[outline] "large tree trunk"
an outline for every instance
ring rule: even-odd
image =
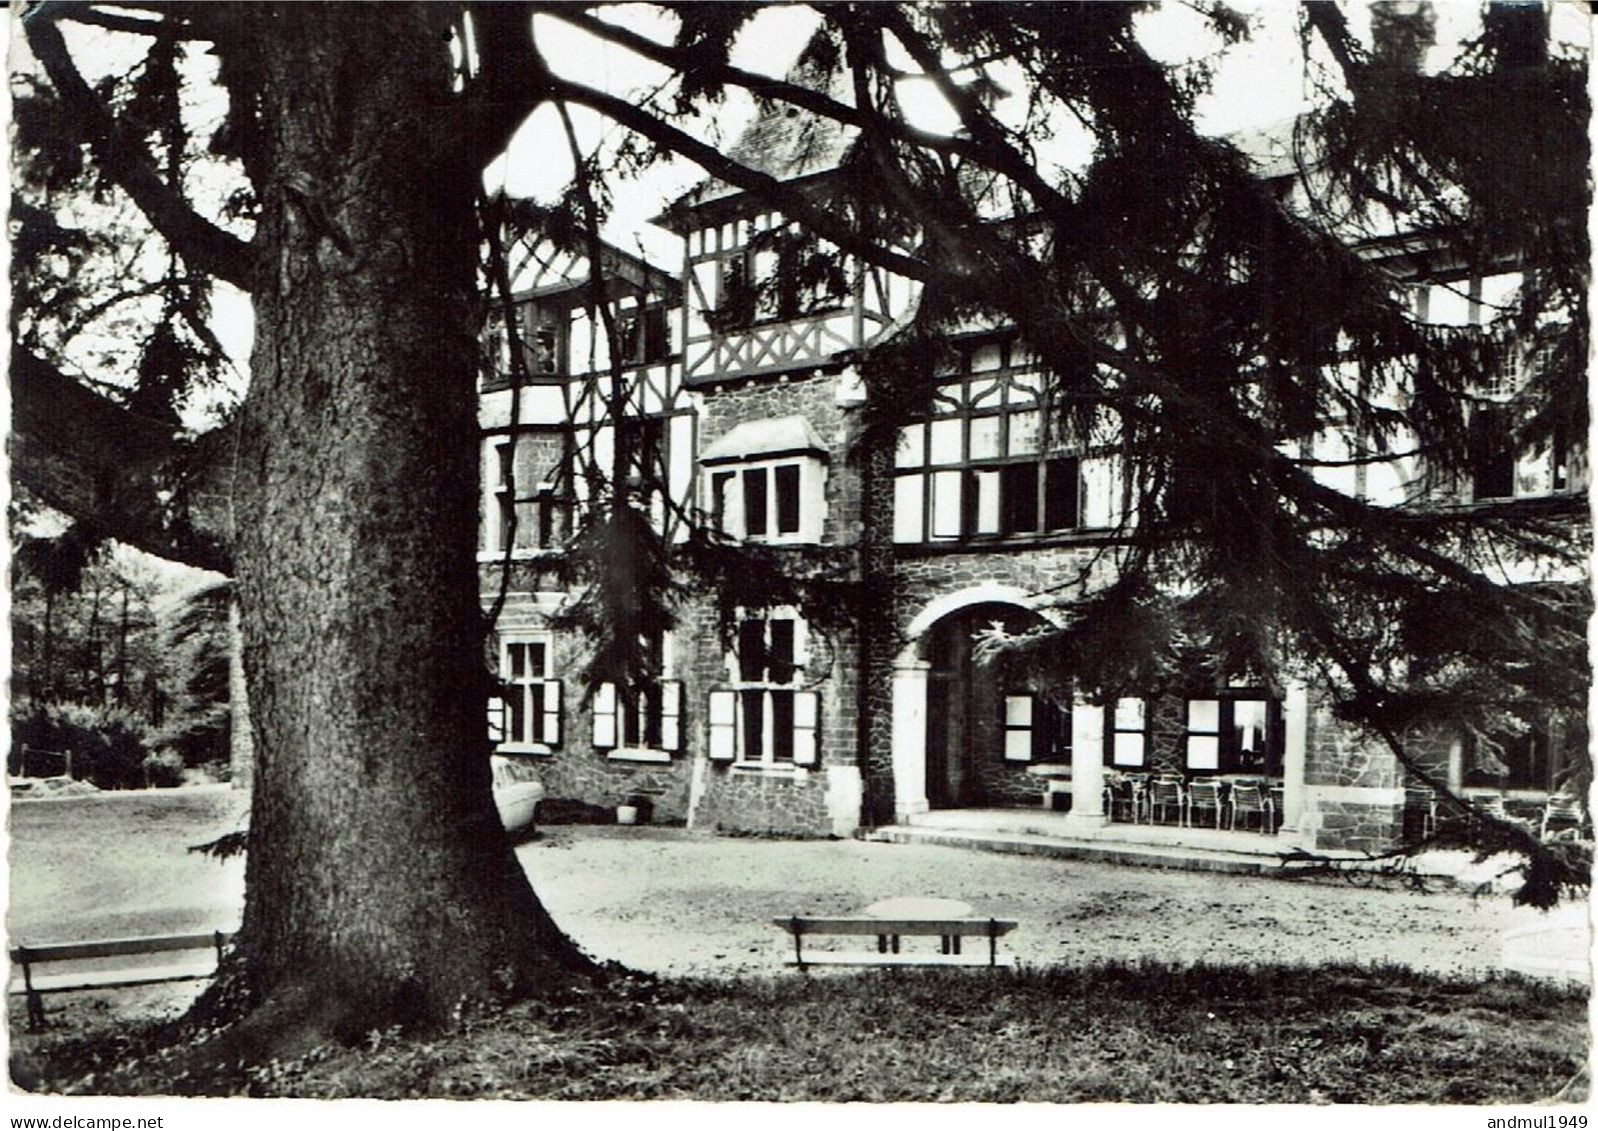
[[[484,717],[485,677],[475,568],[476,478],[474,170],[450,156],[448,5],[296,5],[278,17],[269,5],[237,9],[238,29],[257,54],[260,117],[272,183],[261,184],[252,381],[243,416],[240,471],[252,484],[234,539],[256,761],[240,969],[255,1023],[355,1034],[391,1022],[444,1022],[464,1003],[520,993],[583,962],[542,910],[509,847],[493,808]]]

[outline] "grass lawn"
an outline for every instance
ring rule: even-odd
[[[523,1005],[470,1022],[455,1034],[430,1041],[374,1032],[360,1048],[322,1048],[297,1061],[231,1070],[201,1079],[180,1076],[165,1056],[139,1057],[156,1030],[120,1026],[87,1038],[44,1039],[13,1061],[13,1079],[30,1090],[207,1095],[537,1098],[554,1100],[641,1099],[867,1101],[1517,1103],[1583,1100],[1588,1036],[1586,992],[1509,978],[1470,981],[1375,967],[1181,967],[1145,963],[995,975],[978,971],[905,970],[813,977],[660,980],[629,978],[585,995]]]
[[[552,828],[518,854],[556,920],[596,957],[646,971],[577,997],[520,1004],[437,1039],[375,1032],[358,1048],[326,1048],[295,1062],[237,1068],[200,1079],[181,1076],[174,1057],[152,1052],[200,982],[47,998],[50,1028],[27,1034],[14,1008],[12,1079],[27,1090],[111,1093],[586,1099],[1476,1103],[1584,1099],[1589,1037],[1586,990],[1494,975],[1501,932],[1539,919],[1501,896],[1473,901],[1454,891],[1428,894],[998,855],[945,847],[732,838],[644,828]],[[21,802],[11,806],[11,937],[33,942],[227,927],[238,921],[242,865],[189,854],[188,847],[239,827],[246,798],[223,788]],[[1025,964],[1019,973],[918,970],[804,976],[780,971],[789,945],[769,919],[783,913],[849,914],[882,897],[928,893],[969,901],[976,914],[1018,918],[1022,925],[1005,943]]]

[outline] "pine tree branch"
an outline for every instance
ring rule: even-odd
[[[229,281],[247,293],[253,288],[253,254],[250,245],[199,215],[175,188],[160,178],[144,145],[122,128],[89,86],[74,63],[51,13],[39,12],[23,22],[31,48],[45,70],[71,120],[77,124],[79,139],[89,145],[103,171],[128,194],[157,230],[191,267]]]
[[[937,152],[981,159],[981,150],[965,138],[922,130],[902,121],[891,121],[841,102],[823,92],[743,69],[726,62],[706,59],[704,53],[663,44],[564,4],[535,3],[534,10],[681,73],[692,70],[726,84],[742,87],[757,96],[783,101],[810,112],[861,129],[878,123],[899,141]]]
[[[181,438],[170,425],[131,412],[96,394],[33,353],[13,347],[9,366],[13,414],[9,451],[15,481],[43,503],[72,517],[97,533],[167,559],[221,572],[229,572],[232,559],[226,547],[226,489],[219,489],[228,446],[221,430],[190,440]],[[174,507],[174,492],[187,496],[187,507]]]
[[[538,106],[548,99],[548,73],[532,36],[533,7],[526,3],[469,3],[467,10],[472,23],[479,70],[462,95],[467,119],[471,123],[468,160],[475,167],[483,167],[503,152],[517,129]]]

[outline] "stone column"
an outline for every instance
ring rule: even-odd
[[[892,690],[892,746],[895,789],[895,818],[901,820],[912,815],[926,812],[929,808],[926,789],[927,731],[927,690],[929,663],[917,660],[901,660],[894,666]]]
[[[1285,740],[1283,756],[1283,802],[1282,829],[1284,833],[1302,831],[1304,816],[1309,702],[1306,687],[1301,683],[1291,683],[1286,688],[1283,705]]]
[[[1074,831],[1086,831],[1099,828],[1108,823],[1103,803],[1104,767],[1104,708],[1077,700],[1072,709],[1072,806],[1066,820],[1067,827]]]

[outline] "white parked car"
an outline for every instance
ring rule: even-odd
[[[545,796],[545,789],[538,779],[525,776],[528,772],[517,761],[495,754],[491,759],[493,778],[493,797],[503,826],[508,834],[515,835],[532,832],[538,803]]]

